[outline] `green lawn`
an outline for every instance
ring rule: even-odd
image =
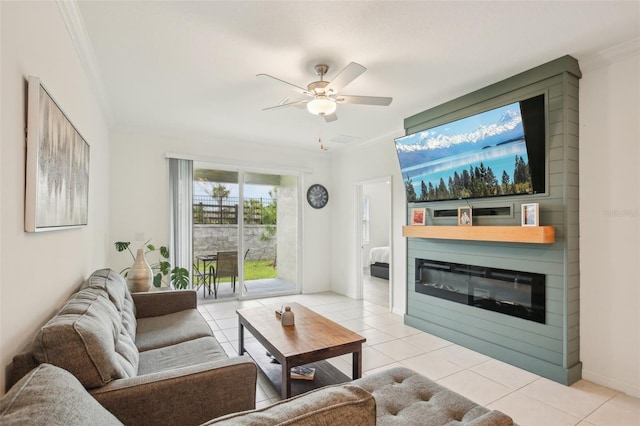
[[[244,270],[244,277],[245,281],[261,279],[268,278],[276,278],[277,272],[272,260],[265,260],[251,261],[245,261]]]
[[[277,271],[275,267],[273,267],[273,260],[258,260],[256,261],[250,260],[245,262],[244,273],[245,282],[246,281],[269,278],[276,278],[277,274]],[[231,278],[223,277],[219,282],[229,282]],[[201,269],[202,272],[202,266]]]

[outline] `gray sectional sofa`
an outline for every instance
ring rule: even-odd
[[[513,425],[511,418],[498,411],[490,411],[408,369],[400,367],[359,379],[350,383],[322,388],[263,408],[231,414],[208,421],[202,426],[272,426],[276,425],[369,426],[397,426],[401,425],[432,426],[508,426]],[[77,379],[66,371],[48,364],[41,364],[20,380],[0,401],[0,424],[15,426],[83,426],[87,425],[106,426],[123,425],[122,421],[107,410],[87,392]],[[166,400],[147,402],[160,408]],[[148,425],[167,424],[150,420]]]
[[[206,321],[198,311],[195,291],[163,291],[144,293],[130,293],[122,276],[108,268],[95,272],[85,281],[80,290],[72,295],[54,317],[38,331],[29,350],[14,357],[10,378],[10,386],[39,364],[45,363],[54,365],[72,373],[96,400],[127,425],[157,424],[170,425],[200,424],[210,419],[230,413],[254,408],[257,370],[252,360],[247,356],[229,358],[215,337]]]
[[[210,426],[335,425],[363,426],[442,425],[508,426],[513,424],[511,418],[501,412],[489,410],[406,368],[395,368],[340,385],[326,387],[259,409],[254,409],[257,372],[255,364],[246,356],[228,358],[212,334],[204,318],[197,312],[194,291],[138,293],[130,294],[122,277],[109,269],[95,272],[52,319],[37,333],[30,350],[14,357],[13,374],[14,384],[0,400],[0,425],[54,426],[115,425],[206,425]]]

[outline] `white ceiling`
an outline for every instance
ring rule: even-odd
[[[639,1],[354,1],[78,1],[77,5],[92,48],[84,50],[85,60],[95,60],[97,71],[92,73],[113,129],[131,129],[210,140],[248,141],[317,150],[319,133],[332,151],[346,145],[331,139],[349,139],[351,144],[403,134],[403,119],[424,110],[567,54],[580,60],[595,57],[606,48],[640,37]],[[369,68],[340,94],[394,97],[391,106],[338,105],[338,121],[320,124],[320,118],[298,108],[261,111],[297,93],[276,82],[256,77],[257,73],[267,73],[303,87],[316,79],[312,67],[319,62],[329,64],[328,81],[352,60]]]

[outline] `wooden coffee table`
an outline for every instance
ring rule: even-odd
[[[349,353],[353,353],[352,379],[360,378],[362,374],[362,345],[367,339],[297,303],[289,304],[295,316],[295,326],[282,326],[275,314],[276,307],[252,308],[237,310],[239,321],[239,354],[249,353],[263,371],[280,390],[283,400],[292,396],[292,382],[290,371],[291,367],[312,363],[316,370],[313,381],[295,380],[295,382],[305,382],[303,391],[347,380],[348,378],[324,360]],[[244,336],[245,327],[261,345],[245,345]],[[270,364],[265,354],[265,348],[280,364]]]

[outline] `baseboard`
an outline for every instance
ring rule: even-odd
[[[583,368],[582,373],[582,378],[589,381],[593,382],[599,385],[607,387],[624,393],[628,395],[636,398],[640,398],[640,386],[629,383],[606,376],[588,370]]]
[[[522,369],[565,385],[570,385],[581,379],[582,363],[578,362],[576,365],[566,368],[512,349],[472,336],[461,331],[445,327],[407,314],[404,318],[404,323],[408,325],[467,348]]]
[[[406,313],[404,309],[400,309],[396,307],[393,307],[392,309],[392,313],[395,314],[402,316],[404,316]]]

